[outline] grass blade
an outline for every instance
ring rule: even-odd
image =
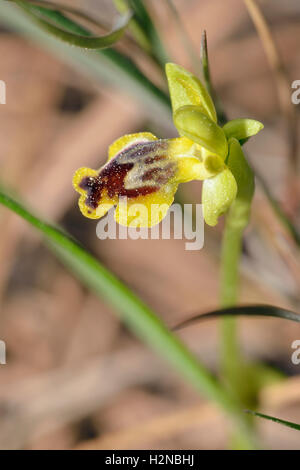
[[[131,11],[119,19],[118,24],[110,33],[97,37],[90,37],[89,35],[85,35],[72,33],[55,25],[55,24],[45,20],[42,16],[49,11],[47,8],[31,5],[27,2],[20,0],[13,0],[30,18],[34,22],[47,32],[53,35],[57,38],[71,45],[89,49],[103,49],[111,46],[121,38],[125,31],[129,23],[132,16]]]
[[[182,329],[195,324],[203,320],[212,318],[228,316],[238,316],[242,315],[251,316],[262,316],[279,318],[289,320],[296,322],[300,322],[300,314],[279,307],[268,305],[257,305],[237,306],[220,309],[216,310],[203,314],[196,315],[175,326],[172,331],[176,331]]]
[[[245,412],[258,417],[274,422],[293,429],[300,431],[300,424],[298,424],[288,421],[284,420],[274,417],[257,412],[250,410],[245,410]]]
[[[84,20],[93,25],[103,28],[107,26],[101,22],[88,14],[78,9],[68,5],[60,3],[59,4],[52,1],[42,0],[26,0],[26,5],[42,7],[48,10],[54,10],[65,13],[69,13],[82,20]],[[5,0],[10,2],[15,3],[15,0]]]

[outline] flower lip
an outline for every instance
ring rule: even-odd
[[[168,182],[176,174],[176,164],[168,159],[166,153],[168,145],[167,140],[158,140],[149,142],[137,143],[132,145],[119,153],[100,169],[98,174],[93,176],[86,175],[77,183],[78,188],[86,192],[85,205],[94,210],[95,210],[101,202],[103,194],[107,195],[110,199],[117,203],[117,199],[121,197],[134,198],[147,195],[159,190],[160,187]]]

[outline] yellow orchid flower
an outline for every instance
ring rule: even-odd
[[[232,121],[221,128],[216,122],[216,113],[212,100],[205,88],[197,78],[178,65],[167,64],[166,69],[173,110],[174,123],[181,137],[170,139],[159,139],[151,133],[140,133],[123,136],[111,145],[108,152],[108,162],[98,170],[83,167],[76,171],[73,180],[73,186],[80,195],[79,206],[82,213],[87,217],[94,219],[103,217],[111,207],[116,206],[115,220],[122,225],[134,227],[150,227],[157,224],[163,219],[172,203],[179,184],[193,180],[204,180],[202,198],[205,221],[210,225],[216,225],[219,216],[227,210],[235,199],[238,192],[238,183],[226,163],[230,156],[229,148],[233,148],[237,155],[236,145],[240,146],[238,140],[245,140],[259,131],[264,126],[256,121],[243,119]],[[233,138],[236,144],[228,146]]]
[[[137,227],[150,227],[160,222],[167,212],[169,207],[172,203],[179,183],[187,182],[193,180],[202,180],[215,174],[216,170],[213,165],[204,165],[201,149],[189,139],[183,137],[171,139],[159,139],[150,133],[139,133],[123,136],[110,146],[107,163],[97,171],[87,168],[81,168],[76,171],[73,180],[74,188],[80,193],[79,206],[83,214],[87,217],[95,219],[104,216],[109,209],[116,205],[115,218],[118,223]],[[137,217],[136,210],[140,209],[139,217]],[[145,212],[140,205],[145,207]]]

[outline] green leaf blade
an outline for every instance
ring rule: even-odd
[[[294,312],[289,310],[274,306],[262,304],[263,305],[255,305],[237,306],[229,307],[212,311],[207,313],[196,315],[175,326],[172,330],[179,330],[195,324],[203,320],[227,316],[258,316],[279,318],[288,320],[300,323],[300,314]]]
[[[275,417],[250,410],[245,410],[245,412],[257,417],[274,422],[293,429],[300,431],[300,424],[280,419],[280,418]]]
[[[59,39],[71,45],[87,49],[103,49],[111,46],[117,42],[123,35],[132,17],[132,13],[129,13],[120,18],[118,24],[113,31],[105,35],[98,37],[93,37],[90,35],[84,35],[77,33],[72,33],[67,30],[63,29],[44,19],[39,14],[48,13],[47,9],[34,6],[31,5],[26,2],[19,0],[15,0],[15,3],[38,25],[44,30]]]

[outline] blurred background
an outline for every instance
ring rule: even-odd
[[[0,365],[0,448],[53,449],[222,449],[228,445],[230,424],[215,406],[203,399],[159,358],[133,337],[106,305],[85,289],[60,263],[41,241],[35,231],[6,209],[0,208],[0,337],[7,345],[7,365]],[[88,71],[77,60],[75,48],[39,41],[26,32],[17,16],[7,14],[7,2],[0,2],[0,77],[7,85],[7,103],[0,106],[0,155],[1,181],[14,190],[24,202],[43,218],[60,224],[92,251],[103,264],[108,267],[155,309],[168,325],[172,326],[196,313],[202,313],[218,307],[218,276],[222,222],[214,230],[206,227],[204,247],[201,251],[185,251],[185,240],[99,240],[96,236],[96,221],[86,219],[80,214],[71,181],[74,172],[79,166],[99,167],[106,161],[108,145],[121,135],[146,129],[161,137],[177,135],[166,106],[156,107],[102,59],[99,71]],[[299,225],[299,181],[296,171],[299,107],[288,105],[292,82],[300,78],[300,5],[298,0],[267,0],[259,3],[270,27],[284,65],[285,75],[283,81],[275,75],[243,0],[175,0],[180,19],[199,58],[202,31],[207,30],[210,62],[214,85],[229,117],[252,117],[265,123],[265,130],[245,146],[249,160],[295,223]],[[300,283],[299,251],[289,232],[279,222],[258,180],[250,226],[247,230],[242,262],[241,303],[267,303],[299,311]],[[295,323],[274,319],[242,318],[239,322],[240,341],[245,355],[254,362],[263,362],[278,371],[278,378],[265,385],[259,395],[263,412],[300,423],[300,366],[292,363],[292,342],[300,338],[300,327]],[[148,0],[147,4],[171,60],[193,71],[182,34],[166,0]],[[213,372],[218,371],[219,322],[210,320],[186,329],[179,333],[184,341]],[[274,449],[300,449],[299,433],[272,423],[258,421],[262,447]],[[116,47],[129,55],[158,86],[166,90],[165,78],[154,64],[141,53],[128,33]],[[79,8],[110,25],[117,14],[113,2],[106,0],[64,0],[64,4]],[[182,186],[178,195],[183,202],[201,202],[201,183],[193,182]]]

